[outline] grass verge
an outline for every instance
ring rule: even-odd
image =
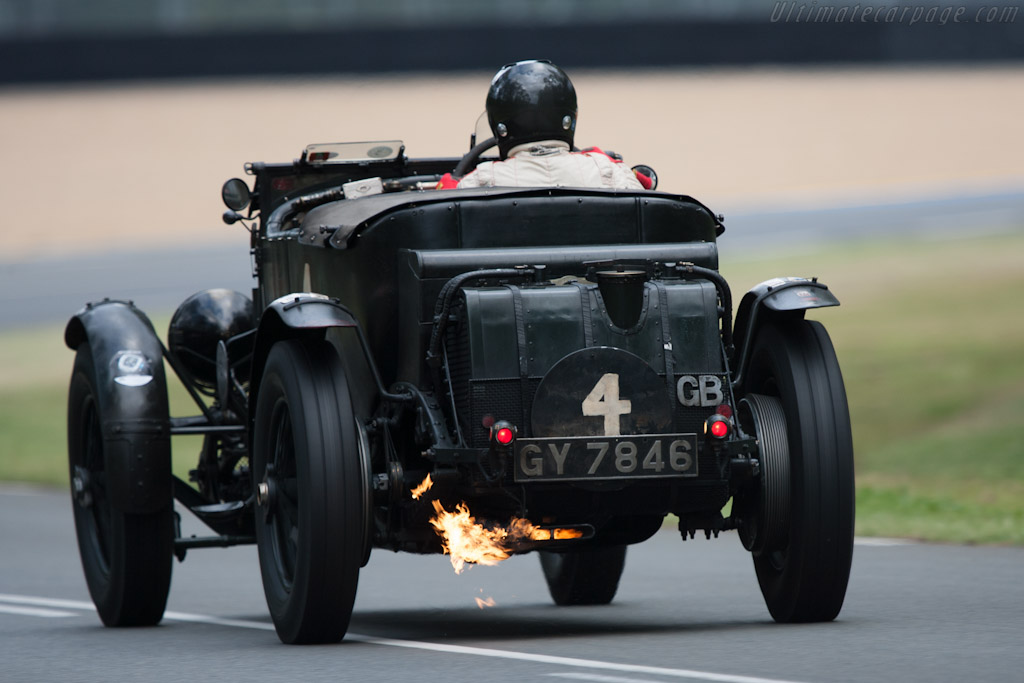
[[[844,249],[725,265],[722,270],[736,291],[776,275],[817,275],[836,293],[843,306],[809,313],[827,326],[836,348],[844,375],[853,426],[857,476],[857,530],[859,534],[908,537],[942,541],[1024,544],[1024,441],[1020,438],[1019,419],[1024,403],[1024,318],[1016,314],[1024,284],[1024,235],[1018,233],[949,242],[914,240],[893,244],[848,245]]]

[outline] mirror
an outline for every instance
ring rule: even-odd
[[[221,194],[224,204],[230,209],[234,211],[240,211],[248,206],[251,198],[251,194],[246,182],[238,178],[232,178],[224,183]]]
[[[648,177],[651,181],[651,185],[650,190],[656,190],[658,183],[657,173],[649,165],[641,164],[632,167],[632,171],[640,173]]]

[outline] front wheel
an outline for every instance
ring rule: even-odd
[[[539,551],[542,568],[553,600],[558,606],[583,605],[604,605],[610,603],[615,596],[624,567],[626,552],[626,545],[611,546],[563,552]]]
[[[107,626],[152,626],[162,620],[171,581],[174,534],[172,502],[151,514],[134,514],[123,512],[113,503],[108,480],[108,455],[102,427],[112,417],[105,415],[94,359],[88,342],[83,342],[76,353],[69,390],[67,435],[74,520],[82,565],[88,588],[102,622]]]
[[[356,431],[347,382],[338,355],[329,343],[290,340],[277,343],[269,354],[260,387],[255,416],[253,451],[253,471],[258,497],[256,534],[264,591],[279,638],[286,643],[326,643],[341,641],[348,627],[356,592],[359,569],[363,561],[365,532],[363,480]]]
[[[755,571],[770,614],[777,622],[818,622],[836,619],[844,601],[852,560],[854,525],[854,473],[852,438],[845,388],[831,340],[821,323],[796,319],[769,324],[758,332],[744,389],[746,416],[762,447],[760,487],[737,496],[739,511],[757,521],[741,537],[754,553]]]

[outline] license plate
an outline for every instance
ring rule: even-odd
[[[698,475],[696,434],[658,434],[606,437],[525,438],[515,441],[515,482],[603,480],[672,477],[694,477]]]

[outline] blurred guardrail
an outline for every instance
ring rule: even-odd
[[[0,0],[0,83],[214,76],[352,73],[486,69],[525,56],[543,56],[567,67],[621,67],[900,62],[958,62],[1024,60],[1024,24],[1020,3],[997,0],[906,1],[844,3],[831,0],[648,0],[639,3],[616,0],[505,0],[495,3],[470,0],[377,0],[370,2],[317,0]]]

